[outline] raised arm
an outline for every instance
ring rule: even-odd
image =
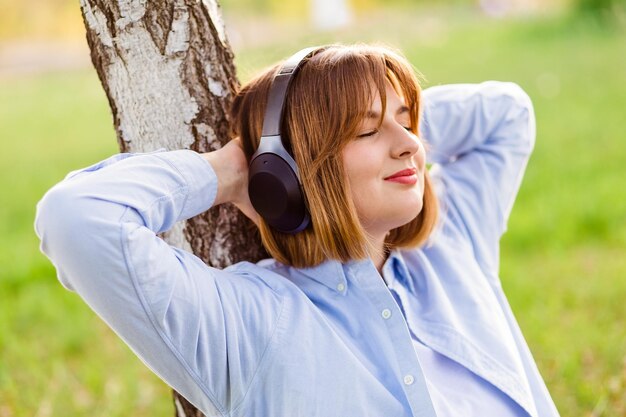
[[[489,81],[478,84],[456,84],[431,87],[422,92],[423,111],[420,129],[421,137],[431,146],[427,156],[428,162],[434,164],[431,174],[444,188],[444,204],[448,206],[450,217],[458,228],[471,242],[476,255],[483,269],[497,275],[499,264],[499,241],[507,226],[507,222],[535,141],[536,129],[534,112],[530,98],[517,84],[506,82]]]
[[[86,169],[73,172],[48,192],[37,205],[35,229],[41,240],[41,249],[57,268],[58,276],[64,286],[78,293],[86,302],[132,349],[154,372],[208,415],[226,415],[229,409],[243,398],[270,339],[281,308],[281,299],[265,280],[250,276],[234,267],[221,270],[210,268],[192,254],[170,246],[155,234],[170,229],[174,223],[205,211],[217,202],[229,201],[233,194],[228,191],[229,174],[215,174],[233,164],[220,164],[192,151],[181,150],[146,154],[119,154]]]

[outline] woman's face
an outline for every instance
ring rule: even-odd
[[[378,93],[369,114],[363,121],[356,137],[345,146],[342,156],[345,169],[359,218],[364,228],[376,239],[383,239],[387,232],[411,221],[421,212],[423,204],[425,161],[425,149],[418,137],[409,130],[410,126],[409,110],[402,97],[398,95],[391,85],[387,82],[386,95],[386,108],[382,124],[378,126],[382,109],[380,97]],[[400,171],[413,169],[415,174],[398,177],[393,180],[389,178]]]

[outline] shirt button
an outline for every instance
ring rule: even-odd
[[[388,309],[383,309],[381,314],[384,319],[389,319],[391,316],[391,311]]]
[[[345,289],[345,285],[343,283],[339,283],[336,288],[337,288],[337,290],[341,292],[342,291]]]
[[[404,376],[403,380],[406,386],[407,385],[411,385],[414,381],[414,377],[412,375],[408,374]]]

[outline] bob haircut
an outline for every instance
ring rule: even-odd
[[[348,142],[355,139],[359,129],[376,96],[380,95],[383,110],[386,106],[385,85],[388,81],[405,101],[410,113],[411,131],[417,135],[419,123],[421,89],[416,75],[410,63],[399,53],[387,47],[358,44],[354,45],[332,45],[310,57],[301,67],[287,92],[281,130],[284,145],[297,162],[306,203],[311,215],[311,224],[303,231],[294,235],[282,233],[272,228],[261,218],[259,222],[259,229],[263,245],[270,255],[279,262],[299,268],[316,266],[327,259],[335,259],[343,262],[370,257],[379,252],[361,224],[353,201],[349,182],[342,163],[342,150]],[[240,89],[234,99],[230,115],[233,136],[240,136],[248,162],[259,144],[269,90],[274,76],[280,67],[279,63],[263,72]],[[385,250],[414,247],[424,243],[436,225],[438,214],[438,205],[430,177],[426,169],[423,207],[419,215],[408,223],[390,231],[385,238]]]

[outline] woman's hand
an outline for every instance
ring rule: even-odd
[[[234,138],[223,147],[213,152],[201,154],[211,165],[216,173],[218,178],[218,187],[216,199],[214,205],[218,205],[228,202],[232,203],[258,226],[259,216],[250,201],[248,193],[248,162],[245,156],[240,138]]]

